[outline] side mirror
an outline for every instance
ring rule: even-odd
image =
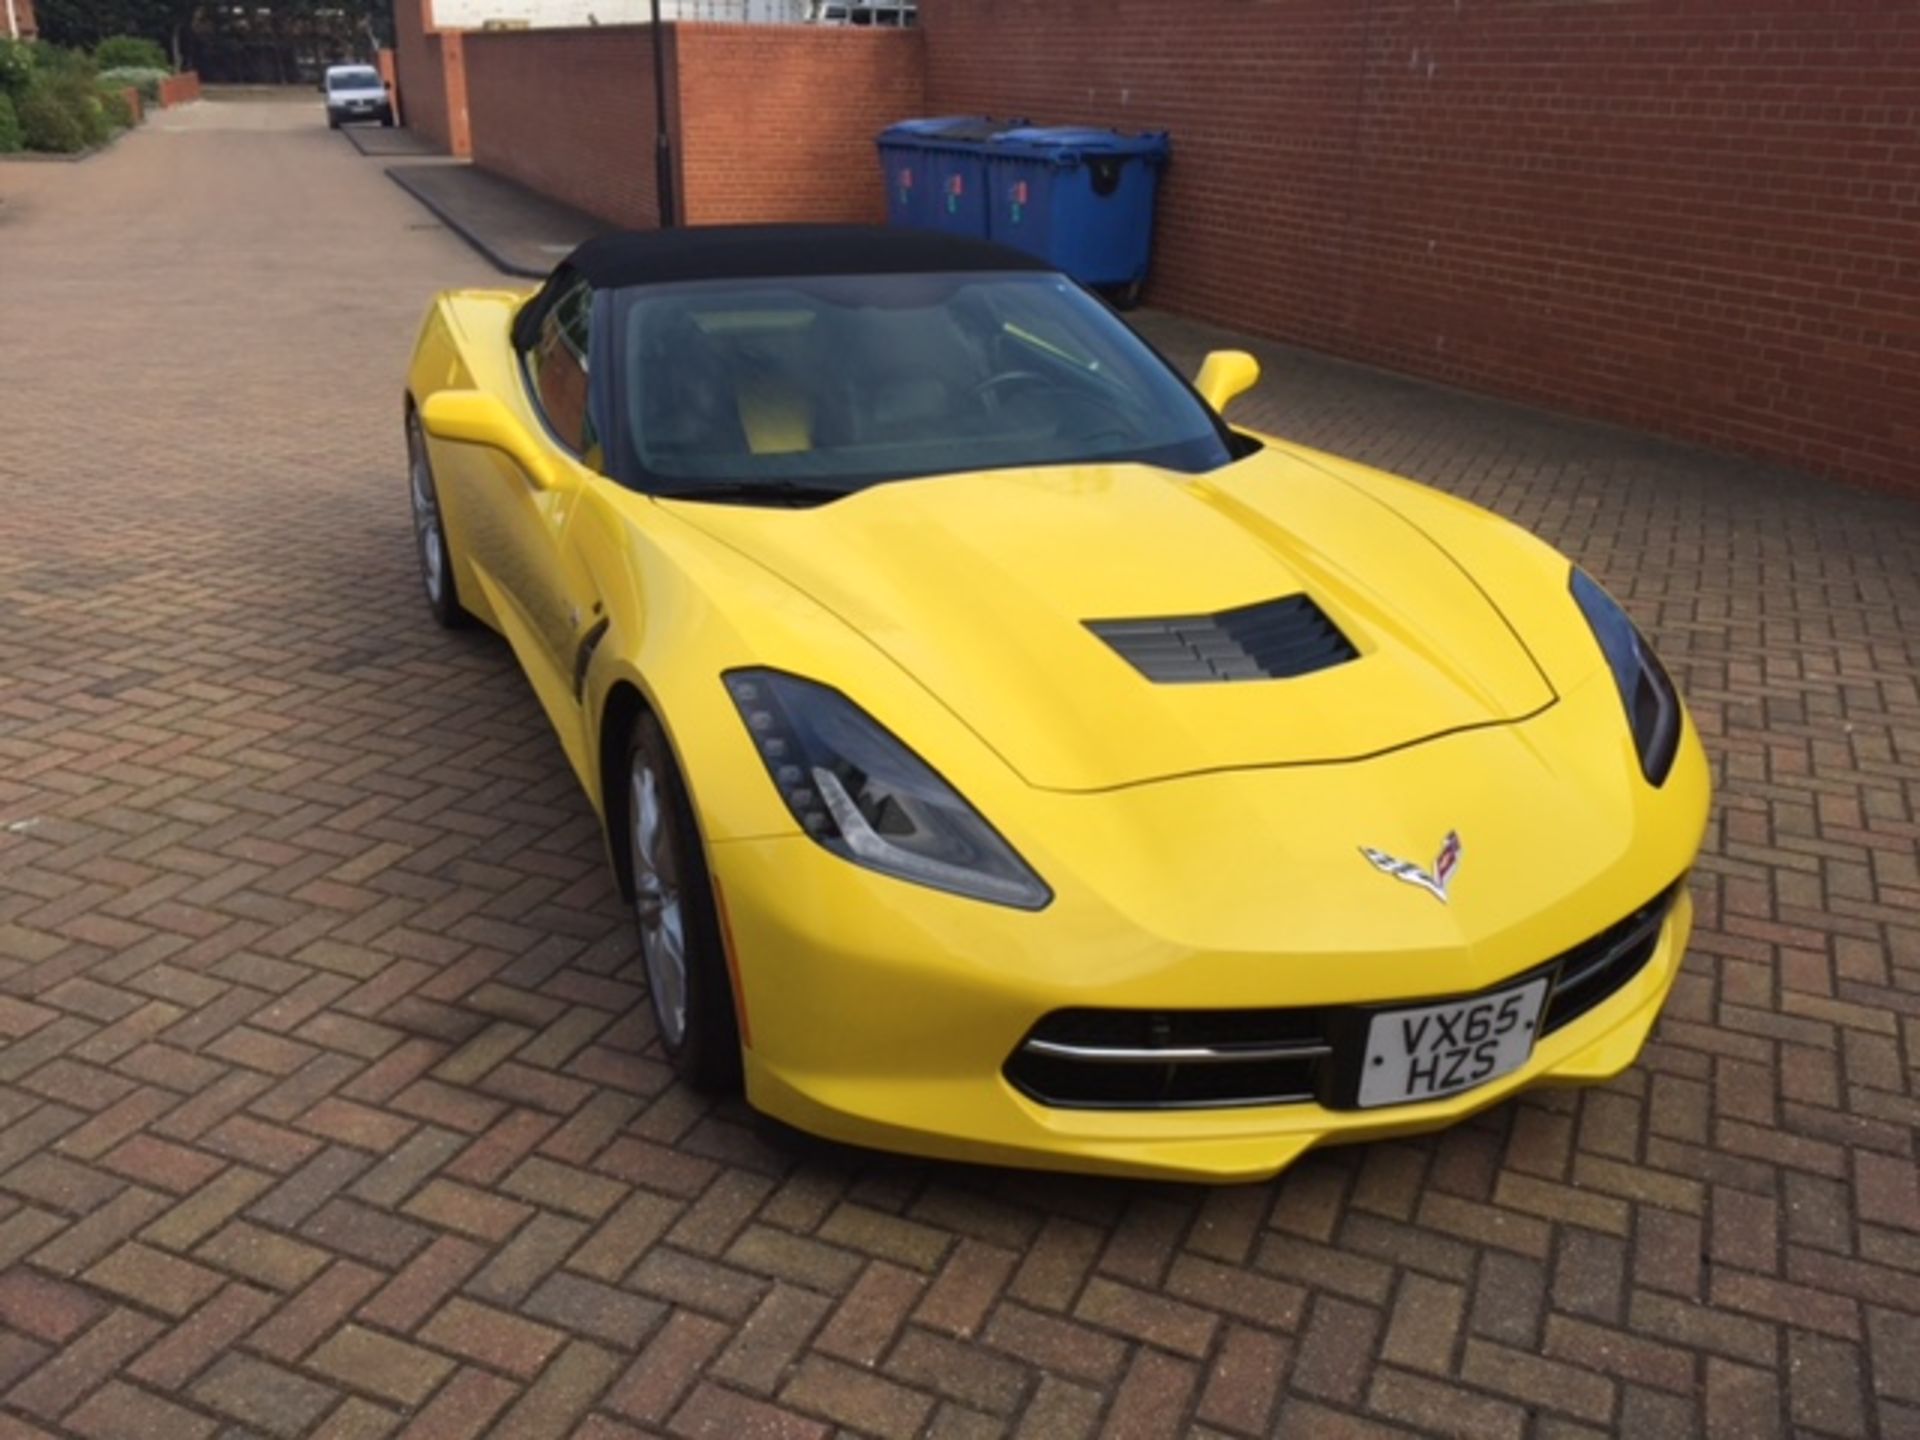
[[[554,488],[562,476],[550,454],[496,396],[478,390],[444,390],[429,396],[420,409],[420,421],[429,435],[439,439],[483,446],[504,453],[520,467],[530,482],[542,490]]]
[[[1254,356],[1244,351],[1223,350],[1210,353],[1205,359],[1195,380],[1195,388],[1204,400],[1218,413],[1222,413],[1233,400],[1253,387],[1260,377],[1260,366]]]

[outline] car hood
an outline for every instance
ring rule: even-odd
[[[1346,762],[1460,730],[1518,720],[1551,705],[1555,692],[1510,624],[1459,564],[1394,508],[1338,477],[1270,450],[1197,478],[1130,464],[999,471],[881,484],[819,508],[789,509],[674,503],[676,513],[773,571],[857,629],[941,700],[1034,787],[1085,792],[1222,769]],[[1153,680],[1091,627],[1212,616],[1304,593],[1358,651],[1354,658],[1286,678],[1177,681]],[[1194,659],[1178,637],[1154,653]]]

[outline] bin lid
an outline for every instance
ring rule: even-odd
[[[970,142],[976,143],[987,140],[1009,129],[1023,125],[1024,121],[1016,119],[1000,120],[978,116],[951,116],[914,119],[898,122],[882,131],[878,139],[883,143]]]
[[[1093,127],[1017,127],[1004,130],[994,138],[993,147],[996,151],[1026,154],[1041,158],[1051,158],[1062,164],[1071,164],[1083,158],[1102,157],[1137,157],[1153,162],[1163,162],[1170,153],[1170,139],[1166,131],[1127,136],[1111,129]]]

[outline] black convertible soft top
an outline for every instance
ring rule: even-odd
[[[582,243],[559,269],[584,277],[596,290],[710,279],[749,279],[876,274],[928,274],[981,271],[1045,271],[1055,268],[1023,252],[990,243],[928,232],[864,226],[762,225],[754,226],[698,227],[609,234]]]

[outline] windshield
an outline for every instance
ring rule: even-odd
[[[616,309],[624,456],[643,488],[693,494],[703,487],[777,485],[850,491],[881,481],[960,471],[1132,460],[1190,473],[1213,469],[1231,459],[1225,434],[1210,410],[1107,308],[1072,282],[1051,273],[977,273],[702,282],[621,291]]]
[[[332,72],[327,79],[330,89],[337,91],[375,89],[383,89],[383,83],[378,73],[371,69]]]

